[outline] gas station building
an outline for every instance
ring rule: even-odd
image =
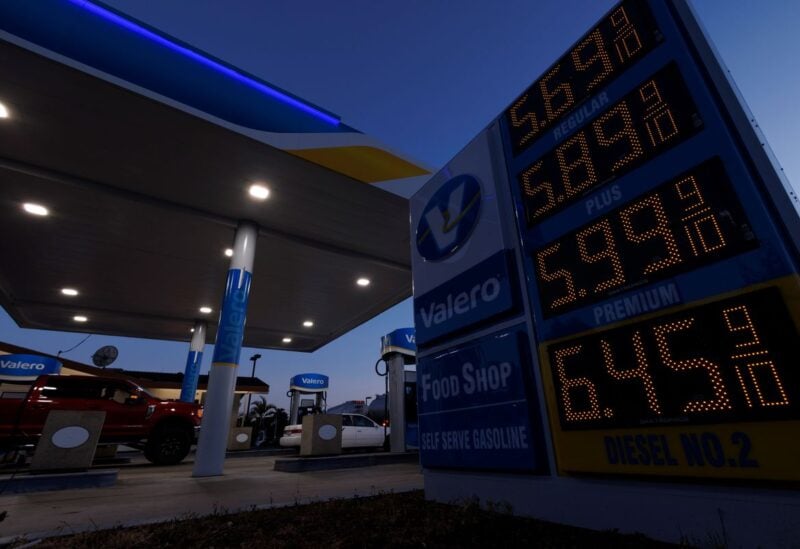
[[[184,373],[171,373],[123,370],[114,368],[103,368],[59,357],[58,359],[62,364],[60,375],[79,376],[101,376],[128,380],[140,386],[156,397],[164,400],[179,399],[182,389]],[[244,377],[239,376],[236,381],[235,394],[235,399],[240,400],[248,394],[268,394],[271,388],[268,384],[256,377]],[[30,386],[31,382],[20,382],[0,381],[0,398],[9,398],[26,393]],[[57,358],[51,355],[4,342],[0,342],[0,359],[5,355],[18,354],[34,355]],[[205,399],[208,381],[208,375],[199,375],[195,399],[202,404]]]

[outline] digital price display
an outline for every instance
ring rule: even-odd
[[[656,46],[661,36],[645,2],[630,0],[623,3],[616,8],[569,51],[553,65],[516,100],[505,114],[510,129],[514,154],[519,154],[532,144],[541,134],[563,116],[581,104],[581,102],[626,69]]]
[[[644,475],[800,481],[800,431],[800,244],[800,222],[747,112],[685,3],[638,0],[619,3],[513,103],[499,120],[508,177],[524,259],[524,279],[537,338],[538,366],[547,405],[557,469],[562,474]],[[623,22],[628,31],[623,41],[618,33]]]
[[[769,288],[741,296],[708,304],[603,332],[576,338],[548,347],[551,376],[555,384],[560,422],[563,430],[600,429],[674,423],[690,425],[695,423],[800,419],[800,339],[777,288]]]
[[[525,209],[525,218],[529,227],[575,202],[587,193],[636,167],[669,148],[680,143],[698,132],[702,126],[702,121],[676,65],[670,64],[646,80],[588,125],[536,160],[518,175]]]
[[[539,299],[545,318],[594,302],[628,289],[694,269],[756,247],[757,241],[720,161],[717,157],[687,172],[608,214],[548,243],[533,253]]]
[[[794,277],[774,286],[630,323],[601,332],[591,332],[547,345],[541,359],[559,468],[563,472],[598,472],[730,478],[799,479],[800,442],[788,435],[800,428],[800,332],[800,317],[786,308],[788,290],[791,302],[798,302],[798,280]]]

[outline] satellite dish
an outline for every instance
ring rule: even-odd
[[[99,367],[104,368],[114,362],[118,356],[118,349],[114,346],[104,346],[96,351],[92,357],[93,363]]]

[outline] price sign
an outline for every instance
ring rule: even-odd
[[[556,390],[559,417],[563,430],[601,429],[671,423],[685,425],[719,422],[800,419],[800,351],[798,333],[777,288],[769,288],[644,321],[631,323],[621,328],[571,339],[548,347],[547,353]]]
[[[547,244],[534,252],[539,300],[546,318],[604,298],[626,289],[665,278],[758,246],[755,236],[719,160],[713,159],[602,217]]]
[[[702,125],[702,121],[675,65],[670,65],[649,78],[634,90],[595,119],[590,124],[535,161],[518,176],[525,205],[526,223],[530,226],[571,204],[595,188],[627,172],[666,149],[683,141],[697,132]]]
[[[592,473],[638,474],[754,479],[800,479],[800,444],[789,434],[800,426],[800,245],[800,223],[734,92],[692,18],[675,3],[645,0],[619,3],[511,105],[500,120],[507,171],[522,245],[530,305],[536,329],[539,363],[559,472],[567,474]]]
[[[790,434],[800,428],[800,354],[797,309],[791,315],[785,303],[798,301],[797,279],[781,281],[778,285],[638,321],[605,331],[587,333],[546,346],[542,362],[545,386],[552,398],[548,400],[561,472],[599,472],[731,478],[799,479],[800,443]]]
[[[661,36],[645,2],[629,0],[618,6],[567,53],[554,64],[515,101],[505,114],[510,130],[512,144],[515,154],[522,152],[534,142],[538,137],[566,114],[580,106],[583,101],[648,52],[656,45]]]

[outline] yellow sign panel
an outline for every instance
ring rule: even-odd
[[[601,331],[593,330],[540,345],[540,360],[558,468],[561,473],[599,473],[745,479],[800,480],[800,386],[800,278],[786,278],[617,324]]]

